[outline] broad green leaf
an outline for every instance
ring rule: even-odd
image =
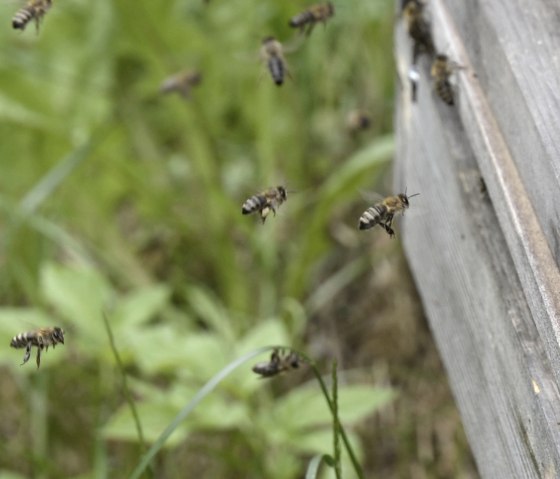
[[[123,331],[129,328],[134,328],[141,325],[151,319],[166,306],[169,300],[170,292],[169,287],[163,284],[160,284],[141,288],[133,291],[118,300],[117,305],[110,315],[110,319]]]

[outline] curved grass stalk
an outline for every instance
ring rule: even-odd
[[[328,465],[332,467],[334,463],[334,459],[330,456],[326,454],[320,454],[313,457],[309,463],[308,468],[306,472],[305,479],[316,479],[321,465],[324,461]]]

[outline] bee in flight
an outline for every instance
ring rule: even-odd
[[[272,36],[270,36],[263,39],[260,54],[261,58],[266,64],[270,72],[272,79],[277,86],[281,86],[284,82],[285,74],[289,74],[284,57],[282,44]]]
[[[425,17],[424,10],[424,4],[419,0],[409,0],[404,6],[403,11],[403,15],[407,30],[409,35],[413,41],[413,48],[412,63],[416,64],[419,55],[424,52],[432,56],[435,50],[433,43],[430,25]]]
[[[391,228],[394,215],[400,211],[402,215],[409,206],[409,199],[420,194],[418,193],[407,196],[406,191],[405,193],[387,197],[381,201],[368,208],[361,216],[359,222],[359,229],[362,230],[369,229],[379,224],[382,228],[384,228],[391,238],[395,236],[395,231]]]
[[[276,215],[276,210],[287,198],[287,193],[285,187],[281,186],[272,187],[247,199],[242,206],[242,214],[246,215],[258,211],[260,215],[263,224],[271,211]]]
[[[334,5],[330,2],[312,5],[306,10],[298,14],[291,18],[289,25],[294,28],[299,28],[301,32],[305,31],[306,35],[310,34],[317,23],[322,22],[324,25],[328,19],[334,15]]]
[[[431,69],[431,75],[433,80],[435,92],[447,105],[454,105],[454,97],[452,85],[449,79],[454,70],[461,68],[460,66],[450,61],[446,55],[442,54],[438,54],[432,64]]]
[[[29,22],[33,20],[35,21],[37,30],[38,32],[40,21],[50,8],[52,4],[52,0],[28,0],[25,6],[18,11],[17,11],[12,20],[12,27],[15,29],[19,29],[24,30]]]
[[[202,74],[199,72],[194,70],[192,71],[183,71],[164,80],[160,87],[160,92],[165,94],[168,93],[176,92],[185,98],[189,98],[192,87],[196,86],[202,81]]]
[[[64,331],[59,327],[53,327],[51,328],[42,328],[35,330],[22,333],[12,338],[10,346],[17,349],[24,348],[26,349],[22,365],[26,363],[30,358],[32,346],[37,346],[37,355],[36,360],[37,366],[39,369],[42,349],[48,350],[49,345],[55,348],[56,344],[60,343],[64,344]]]
[[[294,352],[290,351],[286,354],[282,354],[279,348],[275,348],[272,352],[269,361],[258,363],[252,367],[252,371],[261,376],[261,378],[269,378],[291,370],[299,368],[302,359]]]
[[[367,130],[371,125],[371,115],[367,112],[363,110],[353,110],[349,112],[346,121],[346,126],[350,134],[355,134],[361,131]]]

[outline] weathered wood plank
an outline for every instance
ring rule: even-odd
[[[556,221],[559,201],[538,202],[547,194],[559,200],[557,165],[553,160],[557,146],[546,143],[551,127],[541,121],[556,108],[556,100],[545,104],[546,96],[529,99],[531,90],[519,78],[516,53],[508,49],[521,46],[500,25],[522,11],[521,1],[472,2],[431,0],[430,9],[436,46],[466,68],[457,74],[457,107],[448,107],[433,94],[429,79],[429,60],[420,60],[421,81],[417,104],[411,104],[407,77],[411,47],[401,24],[397,27],[396,42],[397,65],[402,91],[398,98],[396,125],[398,140],[396,171],[396,189],[422,192],[415,204],[428,212],[422,217],[403,220],[402,238],[437,342],[443,357],[482,477],[560,477],[560,391],[560,350],[559,346],[560,276],[556,263],[558,244],[550,221]],[[537,26],[550,2],[537,1],[529,35],[537,39]],[[549,55],[553,45],[560,46],[558,34],[541,52]],[[548,177],[540,182],[555,191],[538,191],[539,174]],[[516,19],[510,29],[520,35],[523,22]],[[559,84],[559,74],[542,82]],[[528,163],[527,151],[539,152]],[[531,163],[540,163],[532,174]],[[542,30],[550,33],[550,22]],[[542,57],[533,66],[544,63]],[[522,135],[524,128],[532,133]],[[494,14],[501,10],[501,19]]]

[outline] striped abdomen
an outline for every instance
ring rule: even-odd
[[[359,230],[369,229],[380,223],[386,216],[388,211],[387,207],[383,203],[379,203],[367,209],[361,216],[359,222]]]
[[[283,84],[284,80],[285,72],[285,68],[282,59],[276,56],[273,56],[268,59],[268,68],[275,83],[275,84],[279,86]]]
[[[19,29],[24,30],[27,25],[31,20],[35,20],[38,23],[41,18],[51,6],[53,0],[30,0],[28,4],[17,12],[12,19],[12,25],[14,29]]]
[[[303,27],[307,24],[315,21],[313,13],[310,11],[305,11],[295,16],[290,20],[289,25],[294,28],[299,28]]]
[[[262,210],[268,203],[266,196],[262,194],[258,194],[253,196],[246,200],[242,207],[242,213],[244,215],[253,213],[253,212]]]
[[[23,348],[27,347],[28,343],[30,343],[34,346],[39,346],[37,332],[35,331],[30,331],[28,332],[20,333],[20,334],[12,338],[10,346],[14,348]]]
[[[450,105],[454,105],[454,98],[452,86],[448,79],[442,79],[435,82],[435,89],[436,93],[446,104]]]

